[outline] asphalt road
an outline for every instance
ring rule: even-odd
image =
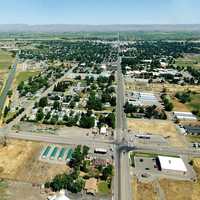
[[[5,85],[1,94],[0,99],[0,114],[3,110],[4,106],[7,96],[8,93],[11,87],[15,76],[16,70],[16,64],[14,64],[11,68],[9,74]]]
[[[129,166],[129,162],[128,155],[127,151],[121,152],[118,143],[119,145],[123,140],[124,137],[125,139],[125,134],[127,129],[127,125],[126,118],[124,111],[125,96],[124,83],[123,75],[121,69],[121,57],[119,57],[117,63],[117,95],[116,116],[116,134],[115,139],[118,144],[116,144],[115,147],[115,165],[114,186],[114,194],[113,198],[116,200],[128,200],[133,197],[131,197],[130,183]]]
[[[87,139],[82,137],[78,139],[78,138],[73,136],[73,134],[65,136],[54,135],[52,134],[37,133],[21,132],[17,133],[13,131],[11,132],[7,133],[7,137],[14,139],[28,140],[31,141],[43,142],[57,144],[64,144],[73,145],[80,144],[84,145],[93,146],[104,148],[110,148],[113,144],[113,140],[100,139],[88,138]]]

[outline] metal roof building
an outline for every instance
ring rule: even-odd
[[[160,105],[160,104],[157,98],[153,93],[137,92],[132,92],[129,97],[129,102],[133,104],[133,105],[142,106],[147,106],[158,105],[156,106]]]
[[[175,172],[187,172],[187,168],[186,168],[185,164],[181,158],[174,157],[162,156],[158,156],[158,158],[160,165],[162,171],[170,172],[174,171]]]
[[[180,112],[174,111],[173,113],[175,118],[181,120],[197,120],[197,117],[193,114],[190,112]]]

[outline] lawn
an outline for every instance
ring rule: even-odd
[[[200,136],[188,135],[185,137],[191,142],[200,142]]]
[[[100,195],[108,195],[110,193],[110,189],[108,187],[108,183],[107,185],[106,181],[100,181],[98,184],[98,191]]]
[[[6,195],[7,197],[6,192],[7,187],[8,187],[6,182],[2,181],[0,181],[0,200],[6,200]]]
[[[9,68],[9,67],[12,63],[14,59],[12,56],[12,54],[6,51],[0,50],[0,70],[4,70]]]
[[[192,94],[191,97],[191,101],[190,102],[186,104],[191,110],[199,110],[200,112],[200,94]]]
[[[17,85],[21,83],[23,81],[29,80],[27,79],[29,78],[37,75],[41,72],[37,71],[26,71],[18,73],[17,78],[16,76],[16,81]]]
[[[185,53],[184,58],[180,58],[176,59],[176,65],[185,67],[189,66],[197,68],[200,68],[200,55],[198,54],[190,55],[192,54],[186,54]]]
[[[2,88],[2,87],[7,76],[9,67],[10,67],[13,62],[14,58],[12,57],[11,53],[10,53],[6,51],[0,50],[0,93]]]

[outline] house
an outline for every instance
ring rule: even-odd
[[[97,179],[95,178],[91,178],[87,180],[86,179],[85,185],[85,189],[87,194],[90,194],[95,195],[97,192]]]

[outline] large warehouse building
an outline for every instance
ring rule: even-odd
[[[187,168],[186,168],[185,164],[181,158],[175,157],[159,156],[157,158],[158,164],[161,170],[162,171],[168,173],[174,173],[185,174],[187,172]]]
[[[178,112],[174,111],[173,114],[174,114],[174,118],[180,120],[197,120],[197,117],[190,112]]]

